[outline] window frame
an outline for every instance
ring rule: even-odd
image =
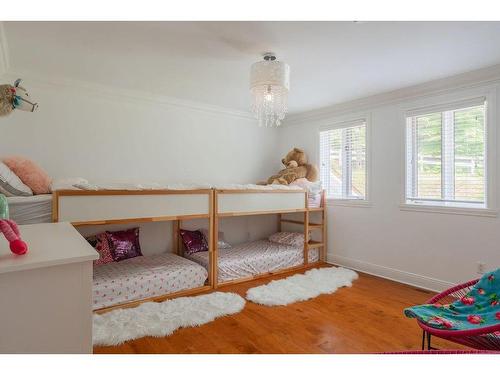
[[[321,178],[321,133],[326,131],[342,129],[356,126],[361,123],[365,123],[365,194],[363,199],[353,198],[334,198],[331,196],[326,195],[326,201],[328,206],[333,206],[371,207],[372,205],[370,200],[371,196],[371,118],[371,114],[367,113],[364,113],[344,118],[340,118],[335,121],[323,126],[319,127],[317,136],[318,148],[318,156],[320,171],[320,180]],[[345,190],[345,184],[343,183],[342,189]]]
[[[497,217],[496,170],[497,166],[496,161],[496,114],[497,98],[496,93],[497,85],[479,90],[473,90],[469,93],[436,97],[424,98],[410,106],[401,109],[402,136],[402,177],[400,209],[404,211],[413,211],[465,215]],[[412,202],[407,201],[408,183],[407,165],[408,135],[407,118],[419,114],[449,111],[453,107],[464,107],[483,99],[486,105],[485,113],[485,207],[469,207],[450,204],[435,204]]]

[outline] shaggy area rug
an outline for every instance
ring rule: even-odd
[[[307,300],[316,297],[321,294],[330,294],[335,292],[339,287],[348,286],[352,286],[352,281],[358,278],[357,273],[349,269],[333,267],[308,270],[305,274],[294,275],[284,279],[272,281],[268,284],[252,288],[247,291],[246,298],[251,301],[260,304],[269,306],[286,305],[294,302]]]
[[[93,320],[93,344],[107,346],[120,344],[126,341],[146,336],[161,337],[171,335],[177,328],[198,326],[214,320],[219,317],[239,313],[245,307],[245,300],[237,294],[231,293],[214,292],[214,293],[192,297],[183,297],[158,303],[154,302],[146,302],[135,308],[114,310],[100,315],[94,313]]]

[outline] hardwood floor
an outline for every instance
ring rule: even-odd
[[[127,342],[119,346],[109,347],[94,347],[94,353],[366,353],[420,349],[421,341],[421,333],[414,319],[405,318],[402,312],[403,308],[415,304],[423,303],[433,293],[380,278],[360,273],[359,279],[354,282],[353,287],[340,289],[334,294],[320,296],[314,299],[281,307],[267,307],[248,302],[241,313],[221,318],[200,327],[180,329],[169,337],[159,338],[147,337]],[[219,291],[234,292],[244,296],[247,289],[290,275],[283,275],[252,281],[242,284],[223,287]],[[456,344],[433,338],[433,345],[440,348],[460,348]]]

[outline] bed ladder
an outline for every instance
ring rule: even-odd
[[[320,207],[314,208],[309,208],[307,202],[308,198],[306,194],[306,211],[304,211],[304,216],[303,221],[283,218],[282,214],[278,215],[279,232],[282,230],[282,223],[290,223],[304,226],[304,265],[309,264],[309,250],[318,248],[320,249],[319,256],[319,262],[326,262],[327,240],[327,225],[326,221],[327,217],[325,194],[323,190]],[[310,234],[313,231],[321,231],[321,241],[312,240]],[[316,213],[320,212],[320,222],[310,222],[311,213]]]

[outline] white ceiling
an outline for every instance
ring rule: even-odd
[[[500,63],[500,22],[215,22],[5,22],[4,26],[9,49],[10,71],[85,81],[127,89],[131,89],[240,110],[248,110],[250,101],[248,85],[249,68],[252,63],[259,60],[262,52],[275,51],[279,59],[291,65],[291,92],[289,98],[290,112],[300,112],[400,88]]]

